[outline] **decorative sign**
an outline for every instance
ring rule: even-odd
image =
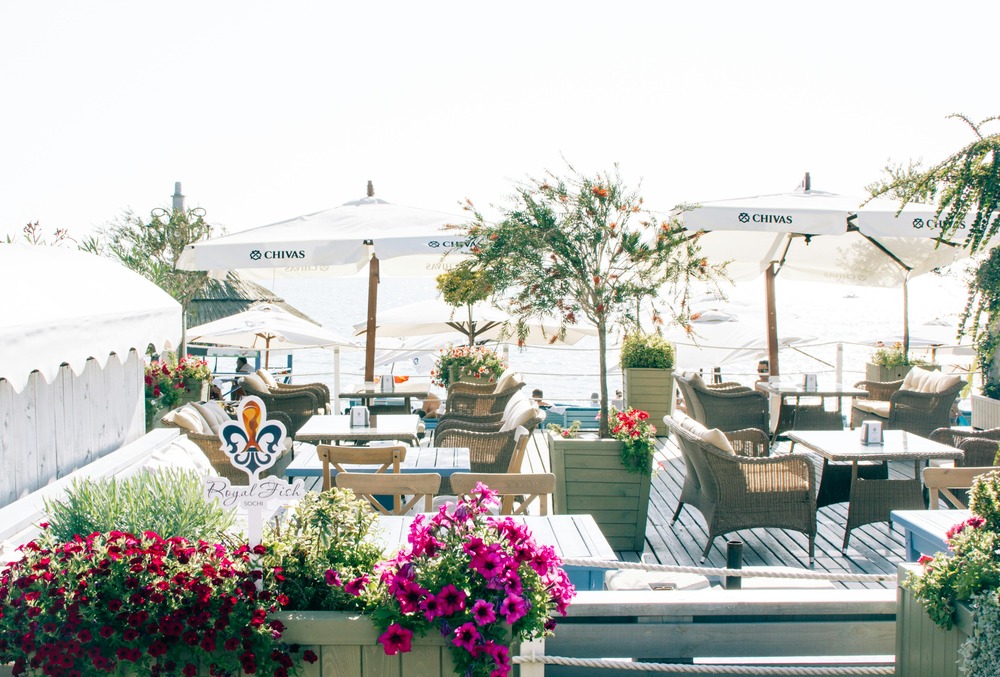
[[[246,510],[248,518],[248,538],[251,546],[260,543],[262,538],[263,512],[273,502],[289,502],[301,499],[305,491],[302,479],[289,484],[278,478],[260,478],[260,473],[273,466],[286,448],[287,431],[281,421],[268,421],[265,403],[255,395],[241,399],[236,419],[220,427],[219,436],[222,443],[221,449],[234,467],[245,472],[248,477],[248,485],[232,485],[228,478],[210,476],[205,478],[205,496],[207,500],[218,500],[222,506]]]

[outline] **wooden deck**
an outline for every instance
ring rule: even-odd
[[[675,526],[670,523],[684,478],[685,468],[680,454],[673,441],[660,437],[656,457],[658,471],[652,482],[644,553],[618,552],[620,560],[639,561],[669,565],[725,567],[726,540],[743,541],[743,566],[782,566],[809,569],[806,537],[801,533],[779,529],[756,529],[739,531],[717,539],[705,564],[699,562],[707,537],[704,520],[696,509],[685,508]],[[859,574],[894,574],[905,553],[902,529],[891,529],[887,523],[870,524],[854,530],[847,553],[840,552],[847,516],[847,503],[840,503],[819,509],[815,561],[811,570]],[[523,472],[548,472],[548,449],[544,431],[536,431],[527,449]],[[883,582],[834,582],[835,586],[843,588],[895,588],[894,580]],[[900,462],[894,467],[890,463],[890,476],[912,478],[912,462]],[[306,478],[306,489],[319,490],[319,478]],[[786,453],[788,443],[779,443],[776,453]]]
[[[658,471],[652,482],[645,550],[642,556],[644,562],[672,565],[725,567],[726,539],[743,541],[743,565],[748,566],[786,566],[800,568],[809,568],[806,537],[800,533],[778,529],[757,529],[740,531],[718,538],[704,566],[699,563],[707,537],[704,520],[698,510],[685,508],[676,524],[670,524],[685,473],[683,461],[672,440],[660,438],[656,459]],[[841,503],[819,509],[814,571],[874,574],[879,573],[894,574],[905,553],[902,531],[891,529],[887,523],[870,524],[854,530],[847,553],[840,552],[847,516],[847,503]],[[548,454],[544,433],[538,431],[528,449],[524,472],[548,472]],[[835,586],[846,588],[896,588],[893,580],[881,583],[835,582]],[[890,467],[890,476],[912,477],[912,462],[900,462],[897,467]],[[620,553],[621,559],[637,561],[638,553]],[[787,451],[787,444],[779,446],[776,453]]]

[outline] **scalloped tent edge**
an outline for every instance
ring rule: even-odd
[[[50,384],[63,366],[67,366],[79,377],[89,359],[94,359],[102,369],[113,353],[123,360],[133,348],[143,356],[151,343],[157,351],[178,346],[181,335],[181,305],[167,293],[145,278],[112,260],[74,249],[37,245],[0,244],[0,287],[6,291],[0,318],[0,378],[8,381],[16,393],[24,389],[32,372],[37,372]]]

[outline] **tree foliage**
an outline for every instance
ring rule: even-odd
[[[890,179],[868,186],[875,198],[885,195],[900,199],[903,204],[937,197],[937,217],[943,238],[962,230],[968,230],[965,246],[974,253],[984,246],[1000,230],[1000,222],[995,213],[1000,205],[1000,132],[984,133],[984,127],[1000,119],[994,115],[976,123],[964,115],[956,114],[948,117],[964,121],[973,133],[973,140],[955,153],[928,169],[921,170],[920,165],[912,163],[907,167],[889,165],[886,169]]]
[[[606,352],[608,331],[615,327],[639,327],[639,313],[648,303],[654,323],[663,323],[658,302],[666,295],[668,313],[682,322],[688,311],[688,295],[692,282],[716,282],[723,274],[722,266],[710,265],[699,254],[698,244],[673,223],[662,222],[645,210],[638,190],[626,186],[617,170],[586,177],[571,167],[563,178],[548,171],[541,179],[530,178],[516,187],[496,222],[490,222],[468,201],[466,205],[472,221],[460,227],[467,238],[474,240],[471,269],[483,272],[493,285],[493,300],[517,318],[517,334],[523,341],[529,320],[558,317],[562,330],[585,319],[597,326],[600,352],[601,434],[607,436],[607,365]]]

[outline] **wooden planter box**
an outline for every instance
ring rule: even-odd
[[[973,428],[984,430],[1000,427],[1000,400],[995,399],[973,394],[971,397],[971,424]]]
[[[657,428],[661,429],[664,416],[671,414],[674,408],[675,394],[673,374],[671,369],[630,368],[623,370],[624,402],[626,407],[630,407],[648,412],[651,420]]]
[[[973,614],[968,605],[961,603],[957,605],[956,624],[950,631],[943,630],[932,621],[908,589],[898,586],[897,591],[896,650],[895,655],[896,677],[959,677],[959,648],[972,632]],[[905,581],[910,572],[920,571],[918,566],[903,564],[898,568],[898,581]]]
[[[919,366],[924,369],[931,370],[941,370],[941,365],[910,365],[890,367],[886,367],[866,362],[865,380],[871,381],[886,382],[902,380],[911,369],[915,366]]]
[[[629,472],[622,465],[620,459],[621,442],[610,439],[565,439],[549,434],[550,468],[557,478],[553,504],[555,514],[591,514],[614,550],[642,552],[644,548],[650,487],[650,475]]]
[[[392,675],[431,677],[452,677],[457,674],[449,649],[450,644],[438,634],[432,632],[423,638],[414,638],[410,652],[387,656],[377,640],[379,633],[368,617],[344,612],[316,611],[293,611],[274,614],[287,626],[282,636],[284,641],[314,651],[320,659],[315,663],[300,662],[303,677],[385,677]]]

